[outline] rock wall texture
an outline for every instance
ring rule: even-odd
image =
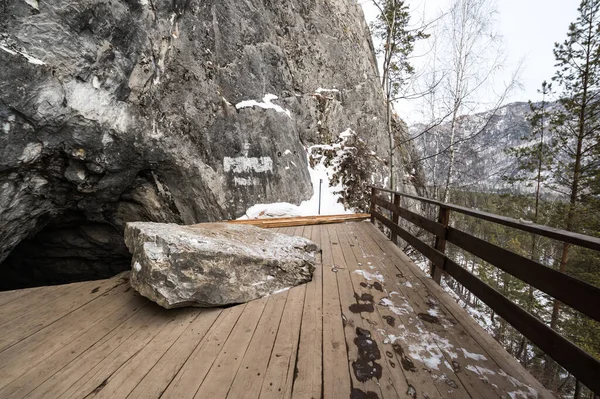
[[[359,6],[352,0],[77,0],[73,2],[50,2],[34,0],[5,0],[0,3],[0,263],[12,252],[2,266],[4,273],[27,273],[42,276],[60,260],[57,273],[73,274],[85,279],[88,273],[102,276],[102,265],[120,256],[130,259],[121,237],[125,223],[131,221],[175,222],[187,224],[238,217],[252,204],[283,201],[297,203],[312,196],[305,148],[312,144],[333,142],[345,129],[352,129],[381,160],[387,157],[384,109],[369,32]]]

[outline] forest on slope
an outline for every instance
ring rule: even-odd
[[[411,22],[408,1],[374,0],[378,13],[372,29],[379,53],[383,88],[387,94],[389,115],[406,102],[419,101],[423,110],[423,122],[410,126],[408,139],[398,139],[388,123],[390,160],[397,146],[413,141],[420,155],[413,165],[425,174],[424,188],[429,198],[582,234],[600,238],[600,0],[582,0],[577,9],[577,17],[564,33],[564,40],[554,45],[555,73],[539,83],[541,100],[508,104],[507,100],[518,85],[519,66],[485,111],[481,111],[481,90],[489,90],[496,72],[503,67],[501,38],[494,29],[495,4],[485,0],[455,0],[436,18],[429,22]],[[482,280],[596,358],[600,360],[600,324],[497,268],[449,244],[446,254]],[[462,215],[452,214],[451,226],[600,288],[600,256],[596,252]],[[443,285],[491,334],[537,378],[558,396],[568,398],[597,398],[593,393],[526,339],[482,302],[450,277],[445,275]],[[432,43],[420,68],[412,66],[414,44],[424,39]],[[430,268],[417,251],[405,247],[425,269]],[[398,190],[394,181],[390,180],[389,189]],[[426,241],[434,239],[423,232],[419,232]]]

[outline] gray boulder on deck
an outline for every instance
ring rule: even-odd
[[[133,256],[130,284],[142,295],[166,308],[174,308],[187,306],[212,307],[247,302],[311,280],[318,246],[305,238],[288,236],[252,226],[223,223],[216,223],[185,226],[169,224],[137,222],[127,224],[125,231],[125,242]]]

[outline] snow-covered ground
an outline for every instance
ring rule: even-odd
[[[341,143],[331,145],[315,145],[307,148],[308,168],[313,189],[313,196],[308,200],[304,201],[299,205],[281,202],[268,204],[257,204],[247,209],[246,214],[238,219],[248,219],[305,216],[345,214],[355,212],[351,209],[345,209],[342,203],[338,202],[342,188],[342,184],[334,185],[330,185],[338,163],[335,159],[330,162],[329,166],[325,166],[325,157],[316,157],[317,150],[338,150],[338,158],[343,150],[343,146],[346,140],[354,134],[348,129],[340,134]],[[320,162],[311,167],[310,156],[314,156]],[[319,191],[321,201],[319,214]]]

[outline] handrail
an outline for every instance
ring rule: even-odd
[[[525,222],[512,218],[472,209],[452,204],[442,202],[418,196],[395,191],[375,186],[368,186],[372,189],[420,201],[471,216],[528,232],[591,249],[600,251],[600,238],[580,234],[533,223]]]
[[[445,254],[445,245],[447,241],[465,250],[596,320],[600,322],[600,288],[485,241],[472,235],[449,226],[450,211],[454,211],[481,219],[596,250],[600,250],[600,239],[531,223],[526,223],[506,217],[377,187],[370,186],[372,190],[371,201],[371,222],[379,221],[391,231],[392,241],[399,236],[431,261],[431,276],[439,285],[443,271],[448,274],[470,291],[536,345],[550,356],[595,393],[600,395],[600,362],[531,314],[514,303],[502,294],[450,259]],[[401,207],[399,203],[400,197],[412,198],[430,204],[439,206],[438,220],[434,221]],[[436,238],[434,247],[427,244],[397,224],[400,217],[433,234]],[[379,191],[393,194],[393,203],[376,195]],[[391,212],[393,221],[376,210],[378,206]]]

